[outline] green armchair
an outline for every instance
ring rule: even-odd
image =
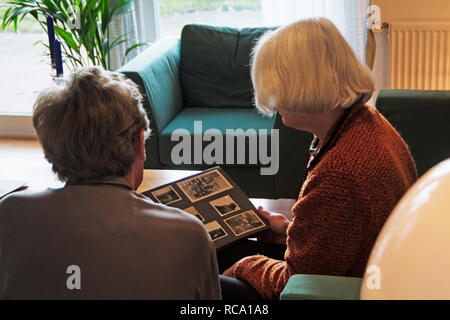
[[[202,170],[212,166],[220,165],[250,197],[279,198],[296,198],[303,181],[303,175],[309,156],[308,150],[312,138],[310,134],[296,131],[285,127],[279,116],[272,118],[262,115],[253,107],[253,97],[249,66],[251,50],[255,42],[269,28],[257,28],[239,29],[198,25],[186,25],[180,39],[160,40],[119,70],[140,86],[144,97],[144,106],[149,117],[152,134],[146,146],[147,156],[145,168],[183,169]],[[212,162],[199,156],[213,140],[206,141],[205,136],[209,132],[221,133],[223,140],[217,158],[223,161]],[[179,154],[184,161],[174,161],[173,153],[184,139],[174,140],[175,134],[180,131],[190,136],[190,150],[183,149]],[[259,155],[261,151],[261,146],[265,146],[271,160],[271,164],[264,163]],[[277,173],[272,175],[261,175],[261,169],[270,166]],[[271,129],[278,129],[279,141],[271,142]],[[239,149],[239,140],[244,142],[244,151]],[[227,142],[233,141],[232,148]],[[241,161],[245,154],[245,162]]]
[[[320,275],[298,274],[290,277],[285,287],[280,296],[280,300],[359,300],[360,296],[360,290],[363,278],[345,277]]]
[[[255,41],[269,28],[238,29],[197,25],[186,25],[180,39],[160,40],[119,70],[139,85],[144,96],[144,106],[149,116],[152,135],[146,145],[148,159],[145,163],[145,168],[183,169],[202,170],[219,164],[250,197],[281,198],[296,198],[303,182],[304,171],[309,157],[308,151],[312,136],[305,132],[300,132],[284,126],[279,115],[269,118],[258,113],[253,106],[253,98],[249,67],[251,51]],[[376,103],[378,109],[400,133],[410,147],[420,175],[436,164],[450,156],[450,148],[447,142],[450,131],[450,92],[444,91],[381,90]],[[223,135],[222,162],[208,162],[202,157],[195,162],[194,156],[200,154],[191,142],[190,161],[182,163],[174,163],[172,152],[179,142],[171,139],[178,128],[186,131],[191,138],[192,143],[195,139],[195,121],[201,121],[201,129],[197,124],[197,129],[202,135],[214,128]],[[276,145],[271,144],[267,136],[273,129],[278,129],[278,172],[273,175],[261,175],[261,168],[265,166],[260,160],[250,163],[249,156],[257,153],[249,144],[250,137],[245,135],[246,130],[255,130],[259,152],[261,138],[266,138],[267,149],[276,153]],[[244,152],[246,163],[238,163],[236,143],[231,151],[226,147],[227,130],[242,129],[241,137],[247,139]],[[201,140],[200,155],[209,142]]]
[[[450,157],[450,145],[449,141],[450,133],[450,91],[426,90],[381,90],[377,98],[376,105],[377,109],[382,113],[397,130],[408,145],[415,161],[419,177],[434,166],[446,159]]]

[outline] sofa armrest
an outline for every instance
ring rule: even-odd
[[[153,44],[146,50],[121,68],[118,71],[124,74],[139,85],[144,95],[144,105],[151,121],[153,121],[158,134],[162,131],[167,124],[183,107],[182,91],[179,76],[180,55],[178,39],[164,39],[158,41]]]
[[[448,142],[448,138],[450,134],[450,91],[422,90],[380,90],[376,102],[376,106],[378,110],[393,126],[398,131],[409,147],[412,155],[415,161],[419,177],[439,163],[450,157],[450,148]]]
[[[163,167],[159,154],[159,135],[164,128],[180,111],[183,107],[182,91],[179,76],[180,54],[178,39],[164,39],[156,42],[142,53],[118,70],[120,72],[124,74],[139,86],[143,97],[143,104],[150,121],[150,128],[152,132],[150,137],[146,144],[147,159],[144,164],[145,168],[151,168],[155,169]]]
[[[303,274],[297,274],[290,277],[285,287],[280,296],[280,300],[359,300],[360,296],[360,290],[362,282],[362,278],[331,276]]]

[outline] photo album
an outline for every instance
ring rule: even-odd
[[[215,167],[202,172],[141,193],[156,202],[178,208],[198,218],[205,226],[217,249],[220,250],[228,246],[237,241],[245,239],[269,228],[269,224],[260,214],[250,201],[247,196],[227,174],[219,167]]]

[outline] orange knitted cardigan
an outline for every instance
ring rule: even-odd
[[[307,177],[301,189],[297,202],[292,209],[293,219],[287,230],[287,250],[285,254],[285,261],[279,261],[260,255],[246,257],[236,264],[234,272],[236,278],[246,281],[265,299],[277,299],[292,274],[311,274],[362,277],[372,248],[379,232],[388,216],[402,196],[418,177],[413,159],[406,144],[392,126],[376,109],[363,105],[354,105],[330,130],[317,156],[319,161],[310,160]]]

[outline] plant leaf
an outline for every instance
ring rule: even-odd
[[[55,26],[55,31],[56,35],[63,39],[70,48],[78,50],[79,48],[78,44],[77,44],[70,33],[62,29],[57,26]]]

